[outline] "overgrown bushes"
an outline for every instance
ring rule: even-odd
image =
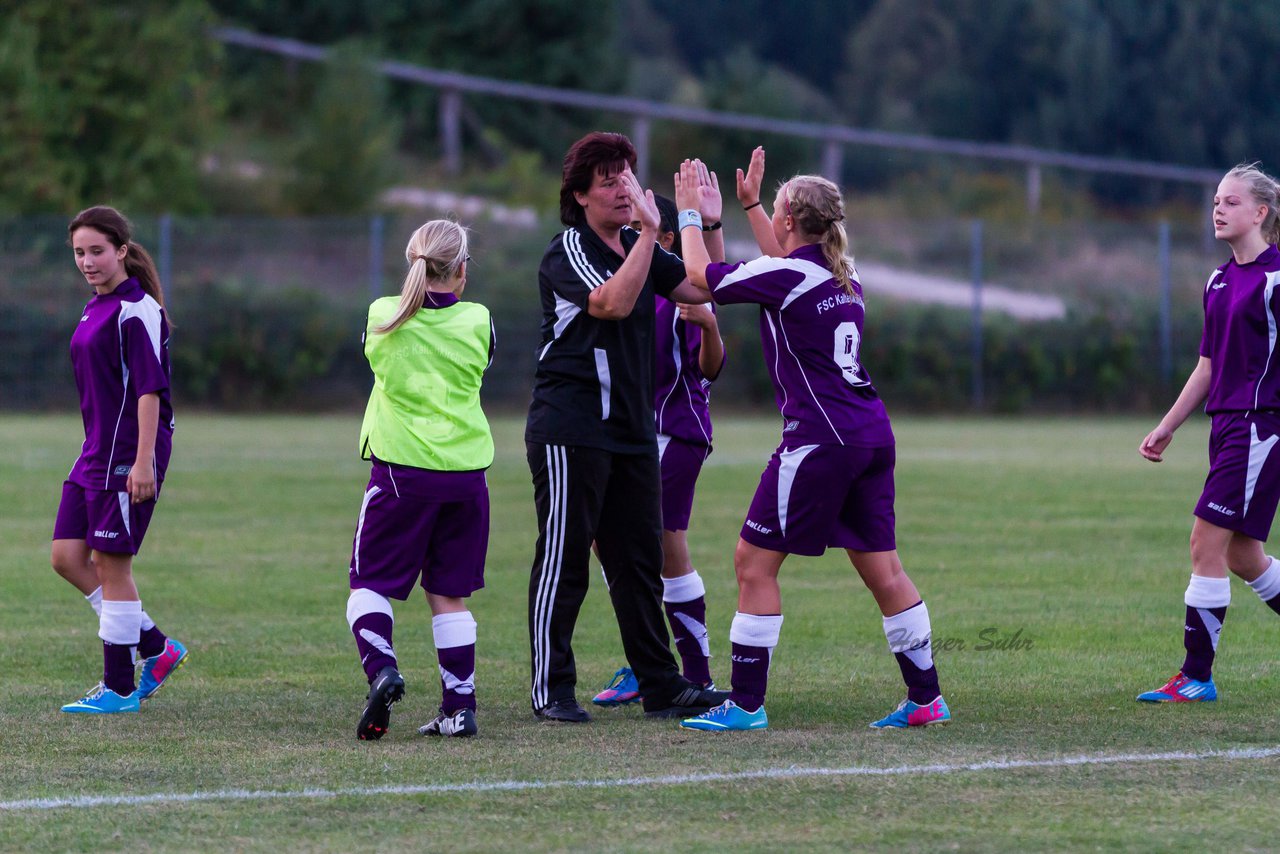
[[[175,400],[181,405],[224,409],[313,410],[360,406],[372,380],[360,350],[366,306],[305,290],[267,290],[234,282],[181,291],[175,300],[176,326],[171,344]],[[1173,379],[1162,380],[1156,306],[1133,301],[1053,321],[1021,322],[993,313],[983,323],[983,409],[996,412],[1152,411],[1168,405],[1195,362],[1200,326],[1199,310],[1181,310],[1173,319]],[[972,323],[968,312],[880,300],[871,312],[863,342],[863,361],[893,411],[964,412],[972,408]],[[75,405],[67,348],[74,317],[21,304],[0,305],[0,382],[4,408],[61,408]],[[527,405],[539,328],[535,292],[488,300],[493,312],[500,347],[484,393],[487,404],[516,410]],[[727,409],[770,409],[774,395],[760,355],[756,312],[731,306],[720,313],[730,361],[714,390],[715,404]]]

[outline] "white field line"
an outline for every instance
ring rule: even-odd
[[[1143,764],[1147,763],[1251,760],[1280,756],[1280,746],[1260,748],[1179,752],[1082,755],[1039,760],[994,760],[970,763],[838,768],[789,767],[727,773],[707,773],[626,779],[501,781],[427,785],[396,785],[326,789],[276,790],[229,789],[184,793],[156,793],[136,795],[86,796],[0,801],[0,811],[75,809],[99,807],[179,804],[212,801],[251,801],[491,792],[537,791],[559,789],[603,789],[687,785],[743,781],[843,777],[872,777],[944,774],[1046,768]]]

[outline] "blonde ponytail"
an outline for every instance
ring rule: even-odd
[[[400,299],[395,313],[391,319],[373,329],[374,333],[385,334],[393,331],[424,307],[431,283],[446,283],[456,278],[467,257],[468,241],[466,228],[450,220],[432,220],[419,227],[409,240],[405,253],[410,266],[402,285]]]
[[[798,175],[787,181],[784,187],[788,209],[799,231],[805,236],[818,239],[826,262],[839,286],[853,296],[854,261],[849,254],[849,242],[844,223],[845,215],[842,197],[837,186],[826,178],[810,175]]]

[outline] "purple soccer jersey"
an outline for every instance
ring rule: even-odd
[[[655,296],[655,408],[656,431],[691,444],[711,446],[712,430],[709,407],[709,391],[712,381],[703,375],[699,362],[702,338],[702,327],[682,321],[677,303],[659,296]]]
[[[1215,270],[1206,285],[1203,298],[1205,317],[1199,355],[1210,358],[1212,370],[1205,410],[1211,414],[1231,411],[1280,410],[1280,359],[1276,353],[1280,310],[1280,252],[1272,245],[1249,264],[1237,264],[1233,259]]]
[[[174,424],[169,388],[170,369],[168,324],[161,306],[143,291],[137,280],[129,277],[111,292],[90,298],[71,340],[70,353],[78,391],[85,433],[81,454],[68,476],[69,481],[91,490],[123,491],[137,454],[138,424],[137,398],[149,393],[159,393],[160,409],[154,456],[157,483],[163,480],[170,456]]]
[[[783,438],[786,444],[837,444],[866,447],[892,446],[894,440],[887,413],[858,357],[865,313],[861,285],[854,279],[852,296],[839,287],[824,262],[820,245],[805,245],[784,258],[765,257],[739,264],[710,263],[705,272],[715,300],[718,304],[759,303],[761,336],[766,363],[774,385],[778,408],[784,419]]]

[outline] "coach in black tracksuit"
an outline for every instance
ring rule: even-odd
[[[675,717],[703,711],[726,700],[727,693],[704,690],[683,678],[671,653],[661,603],[662,537],[659,475],[653,407],[654,292],[685,302],[706,302],[706,293],[687,283],[682,260],[656,246],[660,220],[651,194],[644,194],[632,173],[636,155],[630,141],[620,134],[592,133],[574,143],[565,157],[561,193],[561,220],[570,227],[550,243],[538,271],[543,326],[525,438],[537,509],[539,532],[529,589],[529,620],[532,663],[532,706],[538,718],[583,723],[591,718],[575,699],[576,669],[570,640],[588,584],[591,543],[597,543],[628,662],[637,677],[648,717]],[[627,225],[637,218],[643,226],[638,233]]]

